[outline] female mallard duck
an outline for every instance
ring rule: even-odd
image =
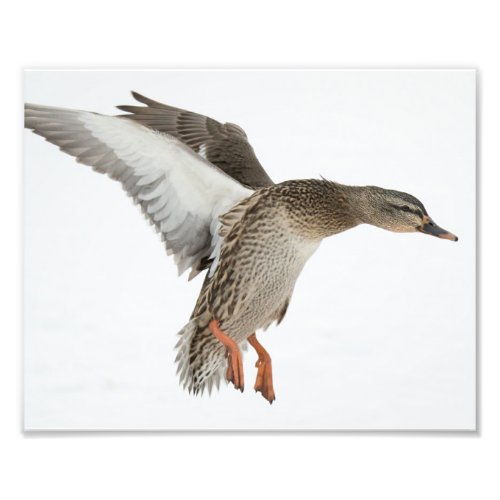
[[[235,388],[243,391],[244,377],[240,347],[246,340],[258,353],[256,388],[271,404],[274,399],[271,358],[257,340],[255,330],[283,320],[297,279],[305,263],[324,238],[365,223],[396,232],[420,232],[456,241],[457,237],[434,224],[419,200],[406,193],[370,186],[348,186],[326,180],[292,180],[275,185],[259,163],[243,130],[234,124],[222,124],[208,117],[161,104],[134,93],[134,97],[147,106],[119,106],[127,115],[107,116],[89,112],[26,104],[24,125],[84,163],[120,182],[162,236],[168,254],[173,254],[180,273],[191,267],[190,279],[203,270],[209,269],[189,323],[180,331],[177,360],[181,383],[196,394],[219,384],[222,371]]]

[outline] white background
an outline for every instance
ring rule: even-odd
[[[497,258],[500,250],[496,230],[498,173],[497,118],[500,113],[497,18],[492,2],[421,2],[413,8],[406,3],[393,1],[344,3],[309,2],[307,10],[298,2],[255,3],[239,10],[230,2],[153,6],[144,2],[142,11],[130,3],[87,2],[85,8],[64,16],[66,2],[20,3],[10,7],[8,21],[1,33],[4,52],[2,81],[4,117],[1,123],[5,151],[2,226],[7,244],[2,245],[2,319],[0,378],[2,386],[1,439],[2,495],[11,498],[164,498],[170,496],[221,498],[236,491],[241,498],[253,498],[257,495],[283,495],[336,496],[347,499],[381,498],[438,499],[442,497],[496,499],[499,494],[496,460],[500,438],[499,369],[498,359],[499,347],[496,285],[500,279]],[[480,68],[481,132],[480,237],[480,388],[480,433],[476,435],[353,435],[349,434],[145,435],[26,437],[21,433],[20,350],[21,300],[20,287],[21,251],[20,226],[21,195],[20,160],[22,131],[20,66],[37,65],[61,66],[65,63],[92,66],[192,66],[203,65],[412,66],[475,65]],[[238,459],[228,460],[229,452],[238,451]]]
[[[247,390],[244,395],[225,387],[212,397],[193,398],[179,388],[173,361],[177,333],[187,321],[204,277],[190,283],[176,277],[176,269],[152,231],[118,184],[80,165],[29,131],[25,132],[25,425],[27,429],[422,429],[473,430],[475,424],[475,71],[431,71],[327,71],[27,72],[25,83],[25,101],[115,114],[112,105],[131,101],[130,88],[166,102],[243,126],[263,164],[275,181],[321,175],[344,183],[379,185],[411,192],[422,199],[434,220],[461,236],[458,245],[416,233],[400,235],[365,226],[326,240],[301,274],[287,317],[280,327],[258,335],[272,356],[277,400],[272,407],[252,390],[255,358],[253,350],[245,356]]]

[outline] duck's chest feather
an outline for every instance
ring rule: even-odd
[[[275,320],[280,320],[284,314],[298,277],[308,259],[318,247],[321,240],[306,238],[298,235],[278,213],[259,218],[258,224],[248,223],[233,241],[229,240],[223,248],[220,261],[214,276],[208,297],[209,307],[214,317],[220,321],[221,328],[238,341],[243,340],[259,328],[266,328]]]

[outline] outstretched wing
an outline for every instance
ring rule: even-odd
[[[215,120],[206,116],[170,106],[154,101],[135,92],[131,92],[134,98],[146,106],[140,106],[122,105],[117,108],[130,114],[123,116],[155,130],[166,133],[178,138],[210,162],[244,185],[255,189],[262,187],[270,186],[274,184],[259,162],[252,147],[248,141],[245,132],[239,126],[230,123],[222,124]]]
[[[191,266],[190,279],[207,266],[209,260],[215,258],[220,244],[218,217],[253,193],[173,137],[153,131],[133,121],[118,117],[107,116],[89,112],[25,104],[25,126],[85,164],[121,183],[126,191],[141,207],[144,214],[162,235],[168,253],[173,254],[180,274]]]

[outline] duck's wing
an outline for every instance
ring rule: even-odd
[[[216,257],[221,243],[219,233],[219,216],[253,193],[173,137],[153,131],[131,120],[83,111],[25,104],[25,126],[85,164],[121,183],[125,190],[141,208],[144,214],[162,235],[168,253],[173,254],[180,274],[191,266],[190,279],[203,269]]]
[[[206,116],[160,103],[132,91],[133,98],[146,106],[121,105],[116,108],[129,113],[123,116],[155,130],[169,134],[177,138],[189,146],[196,152],[244,185],[255,189],[262,187],[270,186],[274,184],[258,160],[251,146],[243,129],[237,125],[230,123],[223,124]]]

